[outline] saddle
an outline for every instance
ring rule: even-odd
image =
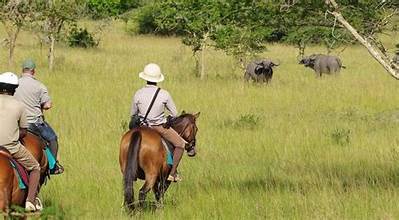
[[[0,154],[8,158],[12,167],[13,167],[18,178],[18,182],[20,190],[21,189],[26,189],[29,183],[29,175],[26,169],[18,162],[14,159],[9,151],[4,147],[0,146]]]
[[[41,139],[44,144],[45,144],[45,148],[43,150],[45,153],[47,157],[49,167],[49,171],[51,171],[55,168],[56,162],[57,162],[55,157],[54,156],[51,152],[48,146],[49,144],[41,135],[39,132],[29,128],[28,131],[30,133],[33,135],[34,135]]]

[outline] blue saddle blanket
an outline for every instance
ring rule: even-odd
[[[55,168],[56,160],[55,158],[48,147],[47,146],[45,150],[47,158],[48,159],[49,169],[52,170]]]
[[[21,173],[19,172],[23,172],[16,166],[18,166],[15,161],[11,160],[10,161],[11,166],[17,171],[15,173],[17,174],[18,184],[19,188],[23,190],[26,189],[27,189],[28,186],[27,185],[22,178]],[[25,175],[27,175],[26,173]]]
[[[166,162],[168,165],[172,166],[173,164],[173,153],[171,151],[170,147],[166,141],[162,139],[162,142],[167,153]]]
[[[169,151],[167,151],[167,159],[166,160],[168,165],[172,166],[173,164],[173,157],[171,152]]]
[[[18,185],[20,189],[26,189],[28,188],[27,183],[29,177],[28,177],[27,173],[25,174],[24,172],[24,177],[22,177],[20,172],[23,172],[22,167],[21,165],[17,165],[15,160],[10,160],[10,163],[11,165],[16,171],[18,181]],[[55,168],[56,160],[55,158],[48,147],[47,147],[45,151],[48,161],[50,171],[51,170]],[[26,180],[22,179],[25,178]],[[19,166],[21,167],[18,167]]]

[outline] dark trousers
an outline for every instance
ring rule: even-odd
[[[48,142],[50,150],[54,156],[56,158],[57,158],[58,148],[58,140],[57,136],[55,132],[47,122],[42,122],[44,123],[33,123],[29,125],[29,130],[30,130],[34,133],[39,135],[45,140]]]

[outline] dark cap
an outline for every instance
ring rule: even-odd
[[[22,67],[24,69],[35,69],[36,67],[36,66],[35,62],[31,59],[27,59],[23,62]]]

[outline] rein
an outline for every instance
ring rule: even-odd
[[[180,137],[182,137],[187,143],[185,147],[185,148],[187,151],[191,151],[195,148],[196,144],[196,140],[195,136],[194,139],[190,141],[189,141],[185,138],[182,136],[188,128],[190,124],[191,123],[187,123],[187,124],[182,131],[178,133]]]

